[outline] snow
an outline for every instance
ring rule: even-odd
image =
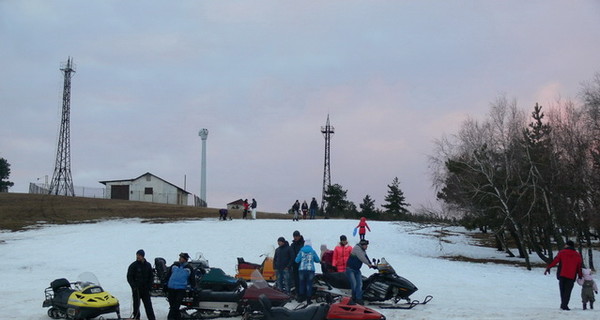
[[[152,264],[155,257],[164,257],[169,264],[177,259],[179,252],[187,252],[194,256],[201,251],[212,267],[222,268],[227,274],[234,275],[237,257],[243,257],[248,261],[260,263],[260,254],[273,252],[279,235],[291,240],[293,231],[298,229],[317,251],[322,243],[333,249],[342,233],[348,235],[351,244],[358,241],[350,236],[357,221],[347,220],[311,220],[295,222],[287,220],[244,220],[222,221],[211,219],[165,223],[146,223],[136,219],[126,219],[74,225],[52,225],[20,232],[0,232],[0,319],[14,319],[25,320],[50,319],[42,307],[43,291],[53,279],[64,277],[73,281],[83,272],[90,271],[96,275],[105,289],[119,298],[123,317],[131,313],[131,293],[125,278],[127,267],[135,258],[135,252],[143,247],[147,258]],[[543,268],[535,268],[531,271],[511,265],[489,264],[451,261],[439,257],[453,255],[461,255],[476,258],[490,258],[507,259],[504,254],[493,249],[475,246],[462,227],[421,226],[416,224],[369,221],[372,232],[366,235],[371,243],[367,251],[371,258],[385,257],[398,273],[413,282],[420,289],[410,298],[421,299],[431,294],[435,297],[428,305],[421,305],[411,310],[380,310],[389,319],[587,319],[600,318],[600,310],[582,310],[579,285],[575,285],[570,303],[571,311],[561,311],[557,281],[553,270],[552,275],[543,276]],[[168,305],[164,297],[153,298],[153,305],[158,319],[166,319]],[[595,265],[600,265],[600,252],[595,252]],[[441,240],[438,236],[442,229],[449,233]],[[370,275],[373,271],[363,266],[363,275]]]

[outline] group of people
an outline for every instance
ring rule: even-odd
[[[255,220],[256,218],[257,201],[253,198],[250,204],[248,201],[248,199],[245,199],[243,203],[243,212],[242,217],[243,219],[247,219],[247,216],[248,212],[251,212],[251,219]]]
[[[355,247],[349,246],[346,235],[341,235],[338,245],[332,250],[328,250],[326,246],[321,246],[321,255],[317,254],[313,247],[310,239],[305,239],[297,230],[292,233],[293,240],[291,244],[282,236],[277,239],[278,246],[274,256],[274,268],[276,272],[277,287],[285,293],[292,295],[292,287],[296,288],[296,296],[298,302],[312,303],[311,299],[313,287],[313,281],[315,274],[315,264],[320,262],[322,272],[343,272],[347,275],[352,291],[352,297],[351,304],[363,304],[362,295],[362,275],[360,269],[364,263],[371,268],[376,268],[371,262],[366,253],[369,241],[363,238]]]
[[[583,267],[583,260],[580,254],[576,249],[573,241],[568,240],[564,247],[547,267],[544,273],[545,275],[549,273],[551,268],[558,265],[557,278],[559,282],[559,288],[561,300],[560,308],[563,310],[571,310],[568,306],[574,284],[577,278],[577,283],[583,287],[581,293],[583,309],[586,310],[588,301],[592,310],[595,299],[594,293],[598,294],[598,288],[591,275],[591,270]]]
[[[316,214],[319,208],[319,206],[314,196],[311,201],[310,205],[308,205],[305,199],[301,205],[299,201],[300,200],[296,200],[291,209],[294,215],[293,221],[299,221],[300,215],[301,214],[303,220],[307,219],[307,215],[309,219],[315,219]]]

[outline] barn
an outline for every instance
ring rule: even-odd
[[[190,193],[163,179],[148,172],[147,172],[136,178],[123,180],[98,181],[106,186],[106,197],[112,199],[117,199],[137,201],[182,205],[188,205],[188,196]]]

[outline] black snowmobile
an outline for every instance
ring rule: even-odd
[[[87,272],[80,275],[78,282],[70,282],[64,278],[60,278],[51,282],[49,287],[45,289],[45,299],[43,303],[43,307],[49,307],[47,314],[53,319],[59,319],[63,318],[70,319],[89,319],[97,317],[103,314],[115,312],[120,320],[119,301],[113,296],[102,288],[96,278],[92,273]]]
[[[407,279],[398,275],[393,268],[383,257],[380,261],[373,260],[373,264],[377,266],[378,273],[373,274],[367,278],[363,277],[363,299],[373,304],[377,304],[382,308],[410,309],[420,304],[427,304],[433,297],[428,294],[423,301],[411,300],[410,296],[419,289],[411,282]],[[334,297],[347,297],[351,296],[351,291],[350,284],[345,273],[327,273],[315,275],[314,282],[315,293],[318,301],[321,300],[331,301]],[[398,303],[404,299],[406,303]]]

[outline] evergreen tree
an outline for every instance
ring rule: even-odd
[[[9,178],[10,174],[10,165],[6,159],[2,158],[0,158],[0,192],[8,192],[8,188],[13,186],[14,184],[13,182],[6,180]]]
[[[349,203],[346,198],[347,190],[343,190],[342,186],[338,184],[329,185],[325,192],[324,199],[326,201],[325,216],[339,216],[345,213],[349,208]]]
[[[367,194],[363,200],[363,201],[359,206],[361,210],[361,215],[367,218],[368,219],[373,219],[377,218],[378,214],[377,210],[375,206],[375,200],[371,199],[370,195]]]
[[[407,203],[403,192],[398,185],[400,184],[399,180],[396,176],[393,180],[391,185],[388,185],[388,193],[384,199],[387,202],[381,206],[385,208],[387,213],[398,216],[402,216],[409,213],[407,207],[411,205]]]

